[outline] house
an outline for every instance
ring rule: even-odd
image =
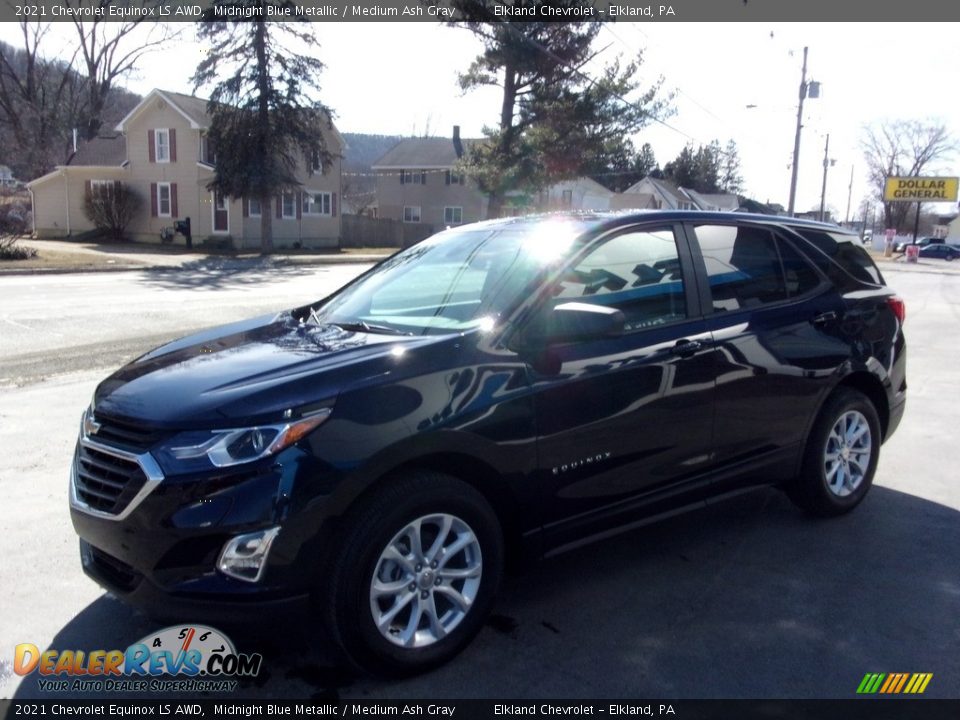
[[[617,196],[611,199],[611,209],[671,209],[692,210],[697,209],[695,202],[691,199],[678,188],[667,181],[647,176],[625,190]]]
[[[559,182],[549,187],[540,193],[538,206],[540,211],[571,210],[596,211],[605,211],[611,209],[611,198],[616,194],[599,183],[588,177],[580,177],[575,179]]]
[[[459,126],[453,126],[453,138],[404,138],[373,164],[372,169],[376,175],[376,190],[378,217],[412,223],[430,224],[435,228],[476,222],[487,218],[487,197],[470,178],[458,171],[458,164],[465,151],[478,140],[461,139]]]
[[[734,212],[740,207],[738,195],[725,193],[701,193],[691,189],[676,186],[665,180],[647,176],[625,190],[611,198],[611,209],[659,209]]]
[[[691,189],[681,187],[678,189],[694,202],[698,209],[706,211],[717,212],[736,212],[740,206],[740,201],[738,196],[734,194],[724,193],[700,193]]]
[[[260,247],[261,209],[258,199],[220,197],[206,188],[214,177],[215,154],[206,137],[210,122],[206,99],[154,89],[116,126],[114,134],[100,136],[80,146],[66,164],[28,183],[33,203],[34,234],[41,237],[64,237],[94,229],[82,210],[86,193],[99,185],[120,183],[135,190],[144,200],[141,210],[128,229],[128,237],[137,241],[160,242],[162,231],[173,226],[174,220],[190,218],[193,239],[231,239],[236,247]],[[327,168],[304,161],[297,174],[303,190],[279,195],[271,205],[274,246],[337,247],[340,235],[340,219],[337,208],[341,182],[340,159],[343,141],[335,127],[324,128],[324,137],[334,158]],[[183,243],[185,238],[177,234],[174,242]]]

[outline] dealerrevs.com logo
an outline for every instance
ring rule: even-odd
[[[230,639],[220,631],[205,625],[170,626],[147,636],[123,650],[40,650],[36,645],[29,643],[18,644],[15,649],[13,669],[18,675],[38,674],[38,689],[51,692],[156,691],[233,691],[237,684],[236,677],[254,677],[260,672],[262,655],[238,653]]]

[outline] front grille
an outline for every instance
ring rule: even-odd
[[[78,446],[75,467],[75,489],[77,498],[90,509],[111,514],[116,514],[122,512],[148,481],[140,465],[134,460],[120,457],[82,443]]]
[[[107,444],[114,445],[137,452],[142,452],[148,450],[171,434],[168,432],[113,418],[95,414],[94,419],[99,426],[95,434],[96,440]]]

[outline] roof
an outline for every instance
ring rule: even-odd
[[[557,191],[555,190],[576,189],[604,196],[612,196],[614,193],[593,179],[585,176],[575,178],[558,182],[550,186],[548,190]]]
[[[205,129],[210,127],[211,120],[207,110],[209,100],[204,98],[165,90],[154,89],[149,92],[138,105],[131,110],[116,126],[116,131],[123,131],[127,123],[147,106],[149,100],[155,96],[165,99],[186,119],[194,129]],[[342,150],[346,143],[331,119],[330,126],[333,137],[339,145],[338,150]]]
[[[724,210],[736,210],[740,205],[738,196],[727,193],[703,193],[687,188],[681,188],[682,191],[695,202],[703,208],[712,207]]]
[[[208,100],[194,96],[163,90],[158,92],[160,92],[172,102],[195,124],[203,128],[209,127],[210,123],[210,118],[207,112]]]
[[[664,180],[658,179],[648,175],[622,192],[625,194],[633,194],[642,193],[647,191],[646,186],[651,186],[675,207],[682,202],[686,202],[688,198],[681,190]]]
[[[121,167],[126,160],[126,145],[124,136],[119,134],[113,135],[101,135],[83,143],[65,164],[70,166]]]
[[[379,169],[398,168],[402,169],[429,168],[453,168],[459,160],[452,138],[406,138],[399,142],[371,166],[374,170]],[[470,146],[483,140],[477,139],[461,139],[465,152]]]

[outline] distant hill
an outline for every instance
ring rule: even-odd
[[[62,86],[64,90],[59,105],[46,100],[46,107],[38,108],[25,101],[17,88],[27,75],[28,59],[22,50],[0,41],[0,140],[0,163],[8,165],[20,180],[31,180],[66,162],[72,151],[72,129],[86,126],[86,119],[83,115],[83,78],[65,63],[57,60],[38,60],[35,66],[35,79],[52,94],[53,89]],[[102,132],[111,133],[114,127],[140,100],[140,96],[121,88],[114,88],[109,95],[102,116]],[[19,132],[20,142],[14,127],[22,128]],[[50,98],[46,92],[41,94],[41,98]]]

